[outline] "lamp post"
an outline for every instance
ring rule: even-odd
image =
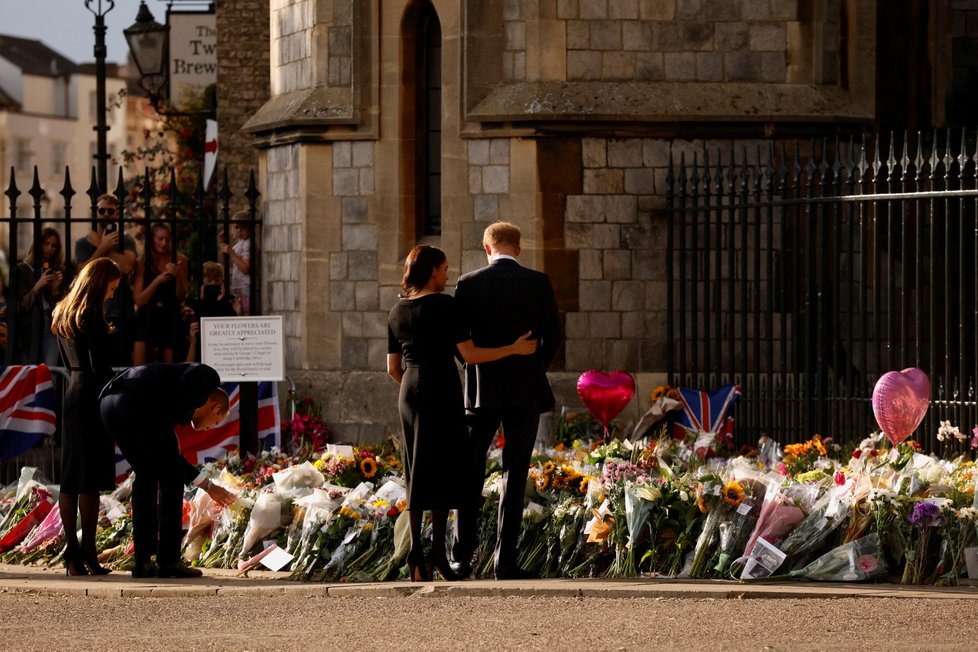
[[[167,78],[167,62],[168,26],[157,23],[145,2],[141,0],[135,23],[123,31],[140,73],[140,86],[146,91],[152,105],[158,113],[163,114],[162,108]]]
[[[95,17],[95,23],[93,28],[95,35],[94,53],[96,68],[96,125],[94,129],[97,134],[97,148],[96,159],[97,181],[100,191],[105,192],[107,185],[107,164],[108,160],[107,145],[107,134],[108,128],[106,114],[106,52],[105,37],[106,29],[104,16],[114,8],[115,0],[106,0],[103,7],[103,0],[85,0],[85,6]]]

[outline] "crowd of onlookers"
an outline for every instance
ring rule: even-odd
[[[40,240],[32,242],[25,257],[10,264],[9,273],[0,273],[0,349],[6,361],[6,349],[11,347],[10,360],[13,364],[40,364],[62,367],[57,339],[51,330],[53,308],[66,293],[72,278],[90,261],[106,256],[114,261],[122,274],[120,286],[105,310],[116,328],[112,365],[118,367],[157,362],[196,361],[200,359],[199,318],[250,315],[250,226],[248,210],[235,213],[231,223],[233,242],[225,242],[223,228],[216,233],[218,254],[227,262],[229,274],[221,262],[207,261],[192,280],[187,257],[177,251],[170,225],[162,222],[153,223],[145,234],[141,223],[118,232],[118,199],[106,193],[96,200],[96,228],[74,242],[68,266],[61,231],[49,225],[42,228]],[[16,323],[13,329],[14,339],[8,338],[7,322],[9,305],[16,303]]]

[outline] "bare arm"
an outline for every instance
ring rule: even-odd
[[[250,262],[236,253],[231,246],[226,243],[220,242],[219,246],[223,254],[227,255],[234,266],[243,274],[248,274],[250,269]]]
[[[519,338],[512,344],[496,348],[484,348],[476,347],[471,339],[458,343],[456,347],[466,364],[477,364],[495,361],[513,355],[529,355],[535,352],[537,347],[537,340],[531,340],[532,330]]]
[[[187,280],[189,276],[189,270],[187,258],[182,254],[178,254],[176,266],[176,293],[177,299],[181,304],[186,300],[187,294]]]
[[[400,384],[403,376],[402,359],[402,354],[396,354],[388,353],[387,358],[387,373],[396,383]]]

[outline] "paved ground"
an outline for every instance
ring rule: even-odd
[[[204,579],[132,581],[126,573],[98,578],[66,578],[53,570],[0,565],[0,647],[5,650],[311,650],[332,648],[343,650],[634,650],[650,648],[694,650],[857,650],[871,647],[889,650],[973,650],[978,585],[947,589],[804,583],[743,585],[732,582],[542,580],[520,582],[396,583],[359,585],[291,583],[281,574],[263,572],[241,579],[226,571],[208,571]]]

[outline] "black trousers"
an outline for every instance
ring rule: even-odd
[[[156,424],[150,415],[132,413],[122,395],[110,395],[103,398],[100,408],[103,421],[135,473],[132,498],[134,553],[136,565],[145,564],[156,554],[158,564],[164,565],[179,562],[182,537],[182,508],[184,484],[180,468],[175,468],[171,461],[180,456],[179,447],[172,425],[168,420]]]
[[[503,427],[504,443],[502,458],[503,483],[500,499],[497,526],[497,538],[494,557],[494,568],[511,569],[517,567],[517,545],[521,527],[527,476],[538,427],[540,410],[536,403],[495,408],[479,408],[470,411],[466,416],[470,440],[469,474],[464,490],[466,494],[465,506],[457,511],[457,539],[452,553],[456,561],[470,560],[478,543],[478,521],[484,501],[482,494],[488,450],[500,425]]]

